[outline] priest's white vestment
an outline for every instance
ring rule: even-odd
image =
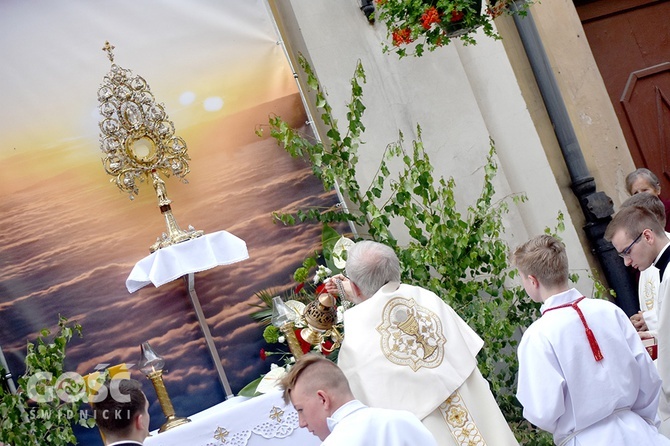
[[[354,395],[365,404],[374,407],[408,410],[416,415],[433,434],[440,446],[477,445],[499,446],[518,445],[491,392],[488,383],[478,371],[476,357],[483,344],[481,338],[457,315],[453,309],[433,293],[418,287],[390,282],[370,298],[344,312],[345,338],[339,353],[338,364],[348,378]]]
[[[659,279],[660,281],[657,298],[658,312],[658,327],[656,335],[658,346],[658,358],[656,363],[662,382],[662,390],[659,402],[659,413],[661,421],[660,431],[669,438],[670,436],[670,271],[667,267],[670,261],[669,257],[669,253],[670,244],[667,244],[659,253],[653,264],[650,268],[656,267],[659,271]]]
[[[652,445],[670,445],[670,441],[656,430],[659,423],[657,412],[661,383],[657,370],[625,313],[610,301],[595,299],[582,299],[577,305],[584,318],[583,322],[578,311],[569,306],[560,308],[555,307],[575,302],[583,296],[576,289],[571,290],[549,297],[540,308],[544,314],[525,331],[518,349],[519,369],[517,396],[524,408],[524,417],[536,426],[553,434],[556,445],[623,446]],[[592,347],[585,332],[587,324],[598,346]],[[596,347],[601,352],[602,360],[596,360]]]
[[[322,446],[437,446],[436,442],[432,435],[413,413],[402,411],[367,407],[358,400],[352,400],[339,408],[327,421],[331,434],[323,441]]]
[[[638,294],[640,310],[647,326],[648,331],[656,338],[659,322],[659,305],[660,269],[653,264],[645,270],[640,271],[638,286]],[[664,253],[663,249],[658,256],[659,258]],[[670,238],[670,233],[666,232],[666,236]]]

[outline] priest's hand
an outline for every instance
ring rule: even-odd
[[[326,291],[330,294],[334,296],[338,296],[342,299],[344,299],[354,303],[358,303],[354,299],[355,296],[352,289],[351,284],[348,278],[341,274],[338,274],[329,279],[325,281],[325,285]]]
[[[633,325],[638,332],[644,332],[648,331],[648,328],[644,319],[642,312],[641,311],[637,313],[630,317],[630,319]]]
[[[340,292],[337,285],[337,280],[343,281],[347,280],[345,276],[341,274],[338,274],[334,276],[325,280],[324,282],[326,290],[328,293],[334,296],[339,296]]]

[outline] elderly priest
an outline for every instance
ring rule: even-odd
[[[388,246],[370,240],[357,243],[347,251],[346,269],[351,293],[349,297],[356,305],[344,313],[345,338],[339,353],[338,364],[348,378],[353,392],[363,403],[373,407],[408,410],[414,413],[433,434],[439,445],[480,445],[513,446],[518,445],[491,392],[488,383],[479,372],[475,356],[483,345],[483,341],[454,311],[434,293],[415,286],[400,284],[400,264],[395,252]],[[327,291],[336,290],[331,284]]]

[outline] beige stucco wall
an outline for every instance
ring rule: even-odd
[[[534,3],[530,10],[543,44],[590,173],[594,178],[598,189],[612,198],[616,210],[628,196],[625,189],[625,176],[635,168],[633,161],[590,48],[578,15],[571,0]],[[502,38],[502,42],[519,83],[521,90],[563,196],[574,220],[581,227],[584,221],[582,211],[570,187],[570,178],[550,121],[512,18],[503,16],[495,22]],[[589,246],[584,234],[581,230],[580,237],[584,247]],[[593,258],[592,265],[598,266]]]
[[[571,0],[540,2],[533,6],[533,15],[540,35],[545,44],[549,58],[588,166],[600,189],[613,199],[616,207],[628,197],[625,191],[625,176],[635,168],[634,164],[603,81],[594,59],[578,15]]]
[[[572,269],[582,273],[597,265],[582,230],[584,217],[570,188],[570,178],[512,19],[505,16],[495,22],[504,40],[498,42],[481,35],[476,46],[464,46],[457,41],[423,57],[398,60],[397,56],[380,52],[385,30],[382,24],[369,25],[360,9],[359,0],[271,0],[270,4],[284,36],[288,54],[293,56],[299,51],[306,55],[327,92],[329,101],[341,123],[345,122],[345,104],[350,95],[349,84],[357,61],[361,60],[367,75],[363,99],[367,108],[364,119],[367,130],[362,138],[366,143],[360,150],[359,182],[366,184],[372,178],[383,150],[402,130],[408,142],[416,137],[415,124],[422,126],[424,143],[438,174],[456,179],[458,192],[457,201],[462,209],[473,203],[481,188],[481,167],[484,163],[490,135],[495,141],[500,169],[496,187],[500,197],[522,192],[530,198],[526,204],[512,205],[506,222],[508,243],[512,246],[555,225],[559,210],[566,215],[566,229],[562,236],[568,247]],[[617,207],[623,197],[620,192],[622,179],[633,166],[615,116],[589,49],[578,18],[570,0],[532,5],[539,32],[549,45],[564,45],[559,49],[547,50],[588,165],[599,189],[612,197]],[[583,292],[590,292],[590,281],[583,275]]]

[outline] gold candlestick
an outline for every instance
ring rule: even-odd
[[[294,323],[290,316],[292,311],[278,295],[273,298],[273,304],[272,323],[274,326],[279,328],[286,337],[289,348],[293,356],[297,359],[304,355],[299,342],[295,333]]]
[[[190,419],[183,417],[177,417],[163,380],[163,370],[157,370],[146,375],[151,381],[153,385],[163,412],[167,419],[167,420],[159,429],[159,433],[180,425],[185,424],[191,421]]]
[[[144,342],[141,346],[141,359],[138,365],[140,369],[151,381],[153,385],[163,412],[167,420],[160,428],[158,432],[163,432],[174,427],[190,422],[190,419],[182,417],[177,417],[163,380],[163,369],[165,362],[163,358],[154,352],[148,342]]]
[[[295,333],[295,328],[293,322],[288,322],[279,327],[282,332],[286,337],[288,346],[293,356],[297,359],[301,357],[304,353]]]

